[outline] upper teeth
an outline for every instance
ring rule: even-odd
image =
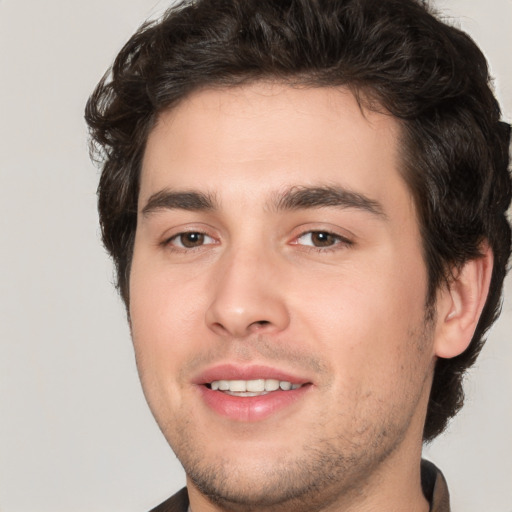
[[[287,381],[280,381],[276,379],[257,379],[253,380],[220,380],[211,382],[211,389],[216,390],[232,392],[253,392],[257,393],[275,391],[279,389],[284,390],[296,389],[301,386],[298,384],[293,384]]]

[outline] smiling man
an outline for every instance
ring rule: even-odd
[[[186,469],[187,488],[157,507],[157,511],[391,511],[449,511],[448,491],[440,471],[421,459],[422,442],[438,435],[462,404],[461,376],[478,355],[484,334],[496,316],[511,243],[506,215],[511,193],[508,159],[509,126],[501,122],[482,54],[466,35],[443,24],[414,0],[221,0],[180,3],[159,21],[142,27],[129,41],[89,101],[86,116],[103,161],[99,203],[104,242],[116,261],[120,291],[127,307],[139,373],[147,401],[165,437]]]

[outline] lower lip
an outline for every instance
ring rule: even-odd
[[[263,420],[271,416],[287,409],[299,400],[307,391],[311,385],[304,385],[294,390],[285,391],[279,390],[264,395],[253,397],[248,397],[232,396],[219,391],[214,391],[202,384],[199,388],[205,403],[213,410],[220,415],[235,421],[246,422],[255,422]]]

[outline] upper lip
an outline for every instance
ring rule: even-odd
[[[274,379],[289,382],[293,384],[304,384],[310,382],[307,378],[301,377],[282,370],[277,368],[263,365],[250,365],[246,366],[237,364],[221,364],[206,369],[199,374],[193,379],[193,383],[198,384],[208,384],[214,381],[223,380],[245,380],[268,379]]]

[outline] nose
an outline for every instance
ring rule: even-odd
[[[237,252],[230,257],[226,257],[220,266],[212,283],[212,300],[206,314],[206,322],[209,328],[219,335],[237,338],[243,338],[255,333],[273,334],[282,331],[289,325],[290,317],[285,298],[285,292],[280,284],[282,275],[275,261],[268,255],[247,250]]]

